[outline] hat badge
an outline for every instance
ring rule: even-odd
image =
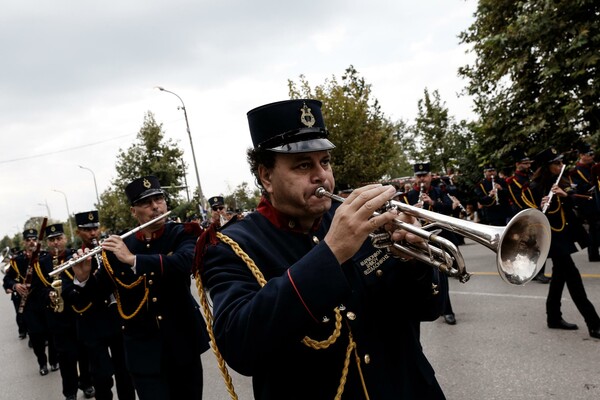
[[[94,215],[90,212],[88,215],[88,219],[89,221],[93,221],[94,219]]]
[[[421,164],[418,166],[419,170],[423,170],[423,168],[424,168],[422,164]]]
[[[52,226],[50,230],[52,231],[50,232],[55,232],[56,231],[56,227],[54,226]]]
[[[143,186],[148,189],[151,187],[151,184],[149,180],[145,178],[143,180]]]
[[[311,111],[311,109],[304,103],[302,108],[301,110],[301,114],[300,121],[306,126],[310,128],[316,123],[315,118]]]
[[[553,154],[557,154],[557,150],[553,148],[552,147],[551,151]]]

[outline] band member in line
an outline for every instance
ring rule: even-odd
[[[175,223],[164,218],[123,239],[113,234],[101,243],[103,266],[91,275],[91,258],[72,266],[76,276],[75,284],[79,287],[75,294],[80,297],[76,302],[80,308],[85,306],[99,293],[103,296],[114,295],[121,320],[127,367],[132,376],[137,395],[140,400],[168,400],[183,399],[198,400],[202,398],[203,376],[200,354],[208,349],[208,335],[199,307],[191,293],[191,277],[195,243],[201,229],[197,223]],[[131,213],[141,225],[160,217],[168,211],[166,195],[155,176],[145,176],[134,180],[124,189],[131,205]],[[85,252],[79,249],[78,256]]]

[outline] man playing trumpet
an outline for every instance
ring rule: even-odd
[[[341,204],[316,194],[318,187],[330,192],[335,188],[330,151],[335,147],[329,140],[321,112],[321,102],[314,100],[290,100],[265,105],[250,111],[248,117],[253,145],[247,154],[251,169],[263,194],[257,211],[215,233],[216,237],[201,239],[196,250],[205,285],[213,300],[215,341],[229,366],[242,374],[252,376],[255,399],[320,399],[345,398],[444,399],[431,366],[423,353],[419,339],[419,322],[435,320],[439,315],[445,288],[438,287],[439,271],[429,266],[406,258],[395,249],[375,248],[369,238],[370,234],[386,225],[392,231],[394,240],[421,241],[413,235],[394,230],[393,219],[400,218],[412,223],[415,218],[391,210],[374,215],[396,192],[393,186],[369,185],[355,189]]]

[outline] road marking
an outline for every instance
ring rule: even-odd
[[[450,294],[455,295],[453,294],[474,295],[478,296],[499,297],[519,298],[528,299],[538,299],[545,300],[546,296],[523,295],[507,294],[490,293],[482,292],[472,292],[452,291],[451,289]],[[561,299],[564,300],[566,299]]]
[[[469,274],[476,276],[479,275],[484,276],[496,276],[499,274],[496,272],[470,272],[469,270]],[[600,278],[600,274],[591,274],[586,273],[582,274],[579,274],[584,278],[594,278],[596,279]],[[550,277],[553,275],[551,274],[545,274],[546,276]]]

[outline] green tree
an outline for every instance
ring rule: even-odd
[[[240,185],[236,186],[234,190],[228,195],[224,195],[224,200],[228,207],[235,210],[250,210],[256,208],[260,199],[260,191],[256,188],[253,190],[250,188],[247,182],[242,182]]]
[[[302,74],[298,84],[288,79],[288,85],[290,98],[314,98],[323,102],[322,109],[331,140],[337,147],[332,151],[333,157],[332,163],[337,182],[346,182],[355,187],[360,186],[367,182],[378,181],[387,176],[398,166],[399,152],[395,141],[397,126],[384,115],[377,100],[372,98],[371,88],[351,65],[341,77],[341,82],[334,76],[323,84],[312,88]]]
[[[183,152],[173,140],[166,139],[162,128],[162,124],[158,124],[151,112],[147,112],[144,118],[143,124],[139,131],[135,141],[130,147],[125,150],[119,149],[116,166],[117,177],[112,181],[110,186],[101,196],[99,210],[103,226],[114,232],[125,230],[135,226],[136,222],[131,215],[128,201],[125,194],[125,187],[133,180],[142,176],[153,175],[157,177],[168,194],[170,208],[174,210],[182,203],[182,199],[180,190],[183,182],[182,157]],[[182,214],[182,220],[186,216]]]
[[[411,127],[412,133],[412,142],[416,144],[410,156],[417,161],[431,162],[432,172],[438,172],[444,175],[448,168],[459,166],[461,162],[466,163],[465,155],[470,150],[472,138],[465,121],[456,122],[454,118],[449,114],[449,110],[441,100],[439,93],[436,89],[431,95],[426,87],[424,91],[424,97],[418,101],[418,113],[415,119],[415,125]]]
[[[596,0],[527,0],[518,2],[507,0],[479,0],[473,25],[459,35],[461,43],[469,45],[476,58],[474,64],[459,68],[459,74],[469,80],[465,91],[474,97],[476,111],[480,117],[476,138],[478,154],[494,154],[497,159],[504,158],[515,144],[522,143],[532,154],[552,144],[562,151],[569,150],[577,140],[588,140],[597,147],[600,134],[600,3]]]

